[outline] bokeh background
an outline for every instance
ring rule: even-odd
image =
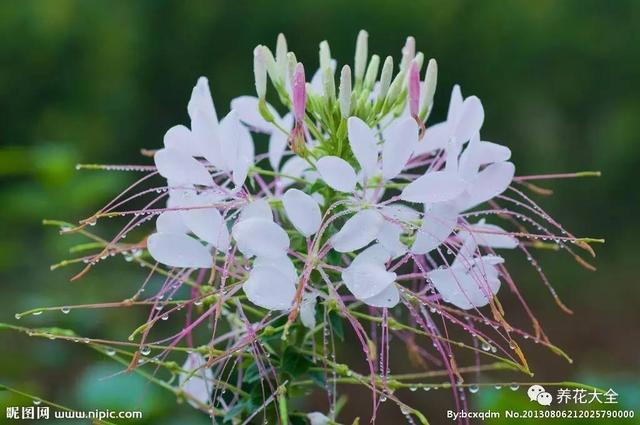
[[[226,113],[231,97],[252,93],[252,48],[258,43],[274,47],[277,33],[287,34],[291,50],[309,67],[317,66],[317,44],[326,38],[339,62],[351,62],[356,34],[362,27],[370,32],[370,52],[397,57],[407,35],[415,35],[419,50],[438,60],[440,72],[434,119],[444,117],[452,83],[461,82],[464,95],[479,95],[486,110],[483,138],[511,146],[518,175],[600,169],[603,177],[543,182],[556,193],[550,197],[535,196],[555,218],[579,235],[607,238],[605,246],[596,246],[598,272],[588,272],[564,254],[540,253],[541,263],[561,297],[576,312],[571,317],[561,312],[522,258],[510,265],[549,336],[576,359],[572,365],[532,344],[525,345],[538,381],[574,380],[618,390],[622,408],[640,408],[640,281],[638,274],[640,222],[635,219],[640,200],[637,187],[640,164],[640,31],[640,2],[579,0],[549,1],[334,1],[139,1],[29,0],[0,2],[0,221],[3,227],[0,242],[0,322],[72,328],[82,335],[120,339],[140,321],[144,312],[131,310],[49,313],[16,322],[13,314],[33,307],[120,300],[133,294],[145,272],[117,261],[104,264],[78,283],[67,282],[76,269],[49,272],[49,265],[68,257],[68,248],[76,241],[40,224],[43,218],[78,220],[93,213],[135,177],[118,173],[75,171],[76,162],[135,163],[149,161],[139,156],[139,149],[160,147],[165,130],[174,124],[187,122],[186,103],[198,75],[208,76],[219,112]],[[0,382],[78,408],[143,409],[148,424],[209,423],[208,419],[134,377],[108,377],[120,369],[86,346],[2,331],[0,335]],[[404,394],[437,424],[444,423],[443,410],[451,404],[449,392]],[[528,406],[523,393],[485,389],[472,398],[473,406],[487,408]],[[353,392],[347,418],[369,415],[369,394]],[[380,424],[404,420],[396,407],[384,406]],[[23,405],[26,400],[1,390],[0,405]],[[511,321],[525,323],[514,306]],[[112,233],[108,225],[97,231],[106,236]]]

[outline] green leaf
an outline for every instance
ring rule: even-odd
[[[283,370],[294,378],[303,374],[307,372],[310,367],[311,367],[312,363],[307,357],[300,353],[297,349],[292,346],[288,346],[285,350],[281,362],[281,366]]]

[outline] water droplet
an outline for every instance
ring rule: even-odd
[[[385,396],[381,396],[380,398],[380,402],[385,402],[387,401],[387,397]]]
[[[500,390],[502,387],[502,385],[496,385],[493,387],[497,390]]]
[[[409,390],[413,392],[415,392],[417,389],[417,387],[410,387]]]
[[[20,320],[22,316],[20,314],[16,313],[14,316],[16,320]]]
[[[62,307],[60,311],[64,314],[67,314],[72,310],[68,307]]]
[[[35,406],[36,404],[36,406],[41,404],[43,402],[39,399],[33,399],[33,401],[32,401]]]
[[[520,386],[518,384],[514,383],[513,382],[510,386],[510,388],[513,392],[514,391],[518,390]]]
[[[490,351],[492,347],[490,344],[484,341],[482,341],[481,346],[482,350],[485,351]]]
[[[37,316],[42,314],[44,312],[41,310],[36,310],[38,311],[34,311],[32,314],[33,316]]]
[[[165,321],[169,319],[169,315],[168,314],[164,314],[161,316],[161,320]]]
[[[196,306],[199,306],[203,304],[203,301],[201,300],[196,300],[192,303]]]
[[[112,356],[116,354],[116,350],[115,349],[111,347],[107,347],[105,350],[105,352],[108,356]]]
[[[473,384],[468,387],[470,393],[477,393],[479,390],[480,389],[478,385]]]
[[[140,350],[140,352],[142,355],[146,355],[150,354],[151,350],[151,348],[147,346],[143,346]]]
[[[427,386],[423,387],[423,390],[425,391],[429,391],[432,389],[430,388],[432,387]]]

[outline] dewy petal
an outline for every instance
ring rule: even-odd
[[[293,263],[290,258],[286,255],[282,255],[274,258],[257,257],[254,262],[254,268],[265,266],[275,267],[286,275],[289,280],[294,283],[297,281],[298,277],[297,271]]]
[[[154,161],[160,175],[177,184],[195,184],[209,186],[213,186],[213,180],[211,176],[204,165],[189,155],[175,149],[169,148],[165,148],[157,151],[154,156]]]
[[[489,165],[481,171],[473,181],[469,185],[467,189],[467,195],[460,205],[460,210],[466,210],[491,199],[505,191],[513,179],[515,171],[515,166],[510,162],[500,162]]]
[[[495,267],[486,264],[482,267],[474,267],[470,270],[466,272],[463,268],[455,267],[443,269],[439,269],[428,272],[428,277],[434,285],[436,289],[442,296],[444,301],[451,303],[462,309],[467,310],[476,307],[481,307],[489,303],[490,299],[499,291],[500,284]]]
[[[332,188],[341,192],[352,192],[355,188],[357,178],[354,169],[344,160],[335,156],[324,156],[317,161],[316,167],[322,179]]]
[[[191,132],[188,128],[182,125],[177,125],[172,127],[165,133],[163,141],[165,147],[177,150],[194,157],[200,155]]]
[[[277,224],[272,221],[258,218],[252,218],[237,222],[232,229],[233,238],[236,240],[238,249],[245,255],[250,257],[255,255],[259,257],[276,258],[284,255],[289,247],[289,238],[286,232]]]
[[[361,253],[354,259],[350,266],[345,269],[342,273],[342,279],[347,287],[357,299],[363,300],[379,294],[395,281],[396,273],[386,271],[384,259],[388,259],[388,254],[384,248],[379,245],[374,245]]]
[[[457,120],[455,128],[453,130],[453,136],[458,144],[462,144],[471,139],[475,134],[479,132],[484,120],[484,111],[480,100],[475,96],[470,96],[463,102],[461,113]]]
[[[156,228],[157,232],[162,233],[183,233],[185,234],[189,232],[189,230],[182,220],[181,216],[179,211],[169,210],[171,211],[166,211],[160,214],[156,220]]]
[[[269,221],[273,221],[273,214],[270,206],[267,200],[263,198],[259,198],[249,203],[242,208],[238,221],[241,221],[254,218],[264,219]]]
[[[371,209],[365,209],[357,213],[346,222],[339,232],[334,235],[331,239],[331,243],[334,249],[339,252],[352,252],[364,247],[377,237],[384,222],[384,218],[378,211]]]
[[[377,142],[374,129],[369,128],[366,123],[357,117],[350,117],[348,120],[348,138],[351,149],[362,169],[368,177],[372,177],[377,172],[378,162],[378,151]]]
[[[456,197],[462,193],[466,186],[465,182],[458,177],[455,173],[444,171],[437,171],[433,172],[428,172],[405,187],[401,194],[401,199],[409,202],[426,203],[432,203],[448,201]]]
[[[259,111],[259,98],[252,96],[241,96],[231,100],[231,109],[236,111],[241,121],[248,126],[254,131],[268,134],[277,131],[274,126],[263,118]],[[276,111],[271,105],[267,103],[266,106],[273,116],[276,121],[280,118]]]
[[[277,268],[273,266],[257,266],[250,273],[249,278],[243,285],[243,289],[249,301],[261,307],[271,310],[288,310],[293,303],[296,290],[295,281],[292,282],[287,275]]]
[[[380,243],[390,254],[394,258],[403,254],[407,251],[406,245],[400,241],[400,237],[405,228],[406,224],[419,218],[418,212],[409,207],[402,204],[390,204],[381,208],[381,212],[386,219],[378,235],[378,239]]]
[[[384,134],[385,139],[382,152],[382,172],[384,180],[390,180],[398,175],[403,169],[417,145],[418,141],[418,127],[416,122],[413,118],[407,117],[398,120],[391,124]]]
[[[150,235],[147,241],[147,247],[151,256],[157,261],[163,264],[173,267],[198,268],[211,268],[213,261],[212,256],[208,249],[195,239],[184,234],[170,233],[155,233]]]
[[[211,394],[214,385],[213,380],[213,374],[210,368],[205,367],[207,362],[200,353],[194,352],[188,355],[187,359],[181,368],[185,371],[179,373],[179,381],[181,389],[188,395],[187,400],[189,404],[198,409],[210,402]],[[194,373],[192,372],[198,370]]]
[[[414,243],[411,248],[411,251],[416,254],[425,254],[438,247],[446,240],[456,227],[458,215],[457,211],[451,204],[445,203],[439,203],[426,208],[422,226],[416,233],[416,237]]]
[[[224,159],[224,168],[227,172],[233,170],[240,156],[240,145],[239,141],[241,136],[240,132],[242,127],[236,111],[233,110],[220,121],[221,147],[221,152]]]
[[[224,251],[228,248],[230,240],[229,233],[225,222],[219,211],[214,207],[208,208],[197,208],[180,211],[181,216],[186,226],[199,238],[213,245],[219,250]]]
[[[286,188],[297,181],[293,179],[286,176],[288,176],[296,178],[300,178],[306,170],[310,168],[309,163],[302,158],[298,156],[293,156],[286,162],[284,164],[280,171],[282,175],[278,183],[279,187]]]
[[[317,202],[312,197],[297,189],[291,188],[284,194],[282,199],[285,211],[289,219],[297,230],[306,237],[313,235],[319,229],[321,222],[321,212]]]
[[[316,309],[317,297],[315,293],[306,292],[303,296],[302,301],[300,307],[300,317],[301,321],[306,328],[310,329],[314,329],[316,325],[315,311]]]
[[[187,107],[189,115],[191,119],[191,129],[194,141],[200,154],[204,156],[209,162],[217,168],[223,167],[220,148],[218,119],[209,88],[208,80],[204,77],[200,77],[192,92],[192,95]]]
[[[503,229],[496,225],[481,222],[479,223],[468,226],[465,231],[461,232],[461,236],[464,238],[472,238],[478,246],[479,245],[494,248],[512,249],[517,247],[519,243],[517,239],[509,234]]]
[[[378,307],[391,308],[398,304],[399,300],[399,292],[395,284],[388,285],[388,287],[378,294],[368,298],[362,299],[363,302],[370,306],[374,307]]]

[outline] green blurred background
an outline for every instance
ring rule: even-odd
[[[640,224],[633,218],[640,203],[637,172],[640,167],[640,36],[640,1],[379,1],[155,1],[2,1],[0,5],[0,176],[0,215],[1,322],[72,328],[84,336],[121,339],[144,318],[144,311],[127,310],[50,313],[16,322],[13,314],[33,307],[119,300],[130,296],[142,281],[145,271],[117,261],[102,265],[78,283],[67,282],[75,270],[49,271],[49,265],[67,257],[74,240],[40,224],[43,218],[74,220],[85,218],[133,181],[134,175],[74,170],[77,162],[142,163],[138,149],[159,147],[166,128],[187,121],[186,102],[198,75],[208,76],[219,113],[226,113],[231,97],[252,93],[252,48],[258,43],[273,47],[279,31],[288,37],[290,49],[311,69],[317,66],[317,44],[326,38],[339,62],[351,62],[356,34],[362,27],[370,32],[370,52],[397,57],[407,35],[415,35],[419,51],[438,59],[440,72],[434,119],[443,118],[452,84],[461,83],[464,95],[479,95],[487,113],[482,138],[511,146],[518,175],[600,169],[603,177],[542,183],[556,193],[551,197],[534,196],[554,217],[578,235],[607,238],[606,246],[597,246],[596,273],[586,271],[565,254],[537,253],[543,266],[562,299],[576,312],[572,317],[562,313],[522,257],[511,262],[513,274],[551,339],[575,357],[573,366],[532,344],[525,344],[537,381],[575,380],[618,390],[622,408],[640,408],[640,289],[637,248]],[[0,382],[78,408],[133,408],[145,411],[145,424],[208,423],[204,417],[134,377],[105,378],[119,370],[87,346],[0,332]],[[444,423],[443,410],[451,404],[449,392],[402,394],[438,424]],[[470,398],[475,407],[528,406],[523,392],[484,390]],[[352,392],[348,417],[369,415],[368,394]],[[401,412],[387,403],[381,411],[381,423],[395,423]],[[521,310],[506,301],[512,323],[527,325]],[[0,405],[24,404],[26,400],[0,391]],[[113,231],[107,226],[97,230],[106,237]],[[322,408],[322,401],[312,401],[310,407]]]

